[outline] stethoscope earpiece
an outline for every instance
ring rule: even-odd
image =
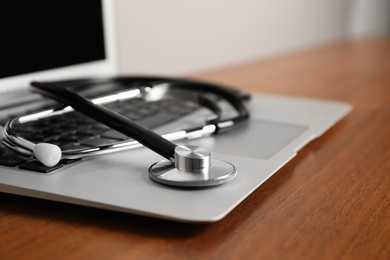
[[[51,167],[56,165],[60,161],[62,156],[62,152],[60,148],[56,145],[47,143],[39,143],[34,146],[34,147],[32,151],[35,158],[39,161],[46,166]]]
[[[237,174],[237,170],[235,166],[227,162],[213,159],[210,158],[210,152],[203,148],[191,145],[185,146],[176,146],[174,157],[174,162],[167,160],[160,161],[152,165],[149,169],[149,177],[153,180],[160,183],[173,186],[190,187],[200,187],[213,186],[225,183],[233,179]]]

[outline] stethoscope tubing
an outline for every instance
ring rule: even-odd
[[[242,122],[248,118],[249,114],[241,98],[233,94],[232,90],[205,83],[161,78],[151,78],[154,82],[167,81],[173,85],[169,88],[177,89],[196,90],[213,93],[228,101],[238,111],[238,116],[231,118],[220,120],[219,116],[209,121],[203,126],[162,135],[161,136],[136,124],[121,116],[101,106],[97,106],[91,102],[70,92],[57,87],[54,90],[59,92],[55,94],[55,99],[70,105],[78,110],[82,109],[84,113],[85,107],[89,110],[85,114],[101,122],[103,113],[106,117],[104,120],[107,125],[126,134],[131,129],[131,135],[135,134],[137,139],[142,141],[130,140],[97,147],[69,150],[62,151],[62,159],[75,159],[106,154],[136,148],[145,145],[144,139],[147,146],[164,157],[171,160],[176,146],[172,141],[195,138],[219,133],[220,131],[228,129]],[[32,150],[35,144],[19,135],[13,130],[12,125],[17,119],[8,121],[4,129],[5,139],[4,137],[3,142],[7,147],[24,156],[31,156]],[[108,79],[109,82],[116,82],[137,81],[146,84],[150,84],[150,78],[136,77],[124,77],[122,78]],[[219,107],[205,99],[206,106],[218,114]],[[33,83],[41,88],[52,87],[47,83]],[[53,96],[53,94],[41,89],[37,89],[41,94]],[[77,84],[88,84],[93,81],[84,80],[82,81],[77,81]],[[74,100],[80,101],[80,104],[75,104]],[[69,82],[73,84],[76,82]]]
[[[97,147],[68,150],[62,151],[62,159],[81,159],[81,158],[97,156],[138,148],[144,146],[136,140],[128,140]],[[4,128],[4,137],[2,141],[4,145],[13,150],[18,154],[29,158],[32,154],[32,151],[35,144],[25,139],[10,129],[11,121],[8,121]],[[198,138],[216,134],[216,127],[212,123],[207,125],[186,130],[182,130],[160,135],[165,139],[172,142],[181,140]]]

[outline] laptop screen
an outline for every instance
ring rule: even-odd
[[[115,22],[114,1],[110,0],[22,0],[14,0],[10,1],[1,1],[0,6],[0,94],[11,92],[20,88],[27,89],[32,80],[54,80],[73,79],[82,77],[111,76],[117,74]]]
[[[45,70],[104,59],[105,55],[102,16],[102,6],[100,1],[92,0],[83,1],[75,0],[33,0],[14,0],[10,1],[2,1],[0,9],[0,34],[2,39],[0,43],[0,54],[1,60],[0,78],[8,77]]]

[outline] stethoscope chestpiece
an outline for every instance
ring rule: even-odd
[[[164,160],[158,162],[152,165],[149,169],[149,177],[153,180],[160,183],[173,186],[186,187],[203,187],[219,185],[227,182],[233,179],[237,174],[237,170],[235,166],[227,162],[213,159],[210,158],[210,152],[203,148],[191,145],[185,146],[178,146],[175,148],[174,161]]]

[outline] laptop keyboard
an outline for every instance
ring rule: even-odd
[[[99,145],[108,145],[130,139],[129,137],[110,128],[76,111],[72,111],[61,115],[49,117],[26,123],[20,126],[14,128],[16,132],[25,138],[35,143],[46,142],[58,145],[63,150],[67,150],[83,148],[90,148]],[[150,129],[169,123],[196,110],[199,106],[189,101],[177,100],[162,100],[151,102],[147,102],[141,99],[132,99],[124,101],[118,102],[105,105],[106,107],[123,115],[143,126]],[[79,160],[73,160],[65,159],[60,161],[60,163],[53,167],[49,167],[45,166],[36,160],[22,157],[16,154],[2,144],[0,146],[0,165],[15,168],[43,173],[48,173]],[[0,124],[5,124],[7,120],[0,122]]]

